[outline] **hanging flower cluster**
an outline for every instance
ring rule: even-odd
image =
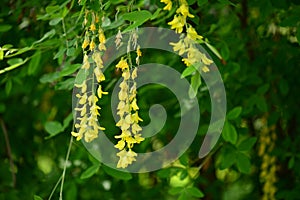
[[[127,61],[127,59],[131,62],[131,58],[130,56],[126,59],[122,58],[116,66],[116,68],[122,71],[122,77],[123,79],[119,86],[120,87],[120,91],[118,95],[119,101],[117,108],[118,111],[117,114],[120,118],[116,125],[121,129],[121,134],[114,137],[119,139],[118,143],[114,146],[121,151],[117,155],[119,159],[117,166],[117,168],[125,168],[129,165],[136,160],[137,155],[132,149],[134,144],[138,144],[144,140],[140,133],[142,129],[138,123],[143,120],[139,117],[138,112],[139,108],[137,104],[137,97],[136,99],[137,91],[137,87],[135,79],[137,78],[137,67],[130,71],[130,67]],[[130,40],[134,41],[133,42],[133,46],[136,47],[136,64],[139,65],[139,59],[142,54],[139,47],[136,42],[138,36],[132,33]],[[127,48],[128,54],[130,51],[130,43]]]
[[[86,12],[86,16],[84,21],[84,25],[87,26],[88,22],[87,15],[91,15],[92,20],[85,33],[85,38],[83,43],[82,48],[84,52],[83,63],[81,70],[84,70],[86,77],[91,77],[84,81],[80,84],[75,84],[75,87],[79,88],[79,92],[75,95],[78,99],[77,107],[75,109],[77,112],[76,117],[77,115],[75,127],[78,131],[73,133],[71,134],[79,140],[83,137],[86,142],[90,142],[97,138],[99,130],[105,130],[105,128],[100,126],[98,122],[99,111],[101,108],[97,104],[98,100],[101,99],[103,94],[107,94],[107,92],[103,92],[100,83],[106,79],[102,71],[103,67],[103,63],[100,51],[106,50],[105,43],[105,36],[99,22],[99,18],[95,13],[91,12]],[[95,81],[99,84],[97,89],[97,93],[95,92],[96,86]],[[90,56],[87,55],[88,51],[90,52]],[[98,47],[96,47],[96,43],[98,43]]]
[[[183,55],[186,54],[186,57],[182,59],[186,66],[188,67],[192,65],[196,65],[197,63],[201,62],[201,70],[204,72],[209,72],[208,66],[214,62],[205,55],[205,54],[200,52],[196,46],[196,42],[202,42],[203,37],[197,33],[195,29],[191,25],[187,23],[187,17],[194,18],[194,16],[189,11],[188,3],[184,0],[179,0],[179,8],[177,8],[176,13],[177,13],[174,17],[172,21],[168,23],[171,27],[171,29],[175,29],[175,33],[182,33],[185,26],[187,34],[185,35],[187,36],[181,35],[180,40],[176,43],[171,42],[174,51],[178,51],[179,55]],[[172,4],[172,2],[168,0],[161,0],[161,2],[166,3],[168,9]],[[170,10],[166,9],[164,10]]]
[[[275,184],[277,180],[276,175],[276,169],[277,171],[276,162],[276,158],[275,156],[271,154],[275,146],[275,141],[277,137],[275,131],[274,133],[275,127],[275,126],[268,127],[266,124],[267,122],[266,118],[263,118],[261,122],[262,124],[261,131],[260,129],[258,154],[262,159],[261,169],[260,176],[261,181],[263,184],[263,194],[262,199],[265,200],[274,200],[275,198],[276,188]]]

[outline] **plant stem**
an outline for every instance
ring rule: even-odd
[[[2,119],[1,117],[0,120],[1,126],[5,139],[6,147],[9,160],[10,167],[12,179],[12,185],[14,189],[16,185],[16,176],[14,172],[15,171],[14,167],[15,168],[14,162],[12,157],[12,153],[9,139],[7,130],[3,120]]]

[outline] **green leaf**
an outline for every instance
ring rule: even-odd
[[[300,26],[298,26],[296,36],[298,42],[300,45]]]
[[[36,200],[43,200],[40,196],[36,195],[35,194],[33,199]]]
[[[55,18],[49,21],[49,25],[51,26],[55,26],[56,25],[63,19],[59,17],[60,18]]]
[[[209,42],[205,42],[205,45],[218,57],[221,61],[222,57],[216,48],[208,43]]]
[[[18,64],[23,62],[23,59],[21,58],[11,58],[13,59],[9,59],[7,62],[7,64],[12,65]]]
[[[12,80],[10,80],[6,82],[5,89],[6,94],[9,95],[11,91],[12,87]]]
[[[129,173],[124,172],[113,169],[104,165],[103,166],[103,170],[109,175],[116,178],[124,180],[128,180],[132,179],[132,175]]]
[[[257,94],[262,95],[264,95],[269,89],[270,85],[268,84],[269,83],[265,84],[257,89]]]
[[[73,113],[71,112],[63,121],[63,129],[66,129],[69,125],[70,123],[73,119]]]
[[[60,8],[60,6],[56,5],[54,6],[48,6],[46,7],[46,11],[49,15],[50,14],[59,10]]]
[[[60,122],[56,121],[49,121],[45,123],[45,130],[51,135],[47,137],[47,139],[56,135],[64,130],[63,127]]]
[[[219,167],[222,171],[223,170],[232,166],[236,161],[236,149],[234,148],[230,145],[231,146],[228,146],[224,147],[223,151],[222,152],[221,162]]]
[[[289,91],[289,87],[288,83],[285,79],[281,78],[279,82],[279,87],[280,93],[284,96],[286,96],[287,95]]]
[[[48,38],[50,38],[54,36],[56,32],[55,29],[53,29],[51,30],[44,34],[44,35],[41,39],[34,42],[33,45],[36,44],[40,43]]]
[[[143,10],[139,11],[135,11],[127,13],[122,16],[124,20],[133,21],[145,21],[151,18],[152,15],[151,12],[150,12],[146,10]]]
[[[292,169],[294,167],[295,161],[295,157],[294,156],[290,158],[288,164],[288,169]]]
[[[238,153],[237,156],[236,162],[238,170],[243,173],[247,173],[246,174],[250,173],[251,168],[251,164],[250,160],[246,155],[242,153]]]
[[[27,58],[21,62],[19,62],[10,66],[0,70],[0,74],[1,74],[14,69],[24,64],[28,61],[28,58]],[[14,62],[18,60],[13,60],[15,61],[11,61],[9,62]]]
[[[208,3],[208,0],[198,0],[197,4],[199,5],[197,6],[202,6],[207,3]]]
[[[199,72],[196,72],[191,78],[191,84],[189,90],[189,97],[192,98],[196,97],[198,90],[201,84],[201,77]]]
[[[227,117],[228,120],[233,120],[239,117],[242,111],[242,107],[240,106],[233,108],[232,110],[228,112]]]
[[[181,78],[184,78],[188,76],[193,74],[196,70],[197,69],[193,66],[188,66],[190,67],[186,67],[184,71],[182,73]]]
[[[3,60],[4,56],[4,51],[0,49],[0,60]]]
[[[221,4],[225,6],[228,5],[236,6],[237,5],[228,0],[218,0]]]
[[[61,58],[64,54],[66,50],[66,48],[60,48],[59,50],[55,55],[53,59]]]
[[[83,172],[80,177],[80,179],[85,179],[89,178],[98,172],[99,168],[100,168],[100,164],[96,164],[98,165],[94,165],[90,167]]]
[[[45,74],[40,78],[40,82],[43,83],[51,83],[59,78],[60,77],[59,73],[60,74],[59,72],[55,72],[53,73]]]
[[[221,51],[221,55],[224,60],[228,60],[230,55],[230,51],[228,45],[224,42],[223,41]]]
[[[72,48],[68,48],[67,51],[67,56],[73,56],[75,54],[76,50],[74,47],[70,47]]]
[[[60,73],[60,75],[61,77],[70,75],[71,74],[72,74],[78,70],[81,66],[81,64],[74,64],[70,65],[66,65],[62,70]]]
[[[35,74],[39,66],[41,58],[41,51],[38,50],[32,57],[29,63],[27,74],[30,75]]]
[[[191,196],[199,198],[205,197],[204,196],[203,192],[198,189],[199,188],[193,187],[188,187],[190,188],[186,188],[186,192]]]
[[[239,151],[248,151],[253,147],[257,140],[257,138],[255,137],[252,137],[248,138],[244,140],[239,144],[237,148],[238,148]]]
[[[164,168],[166,169],[162,169],[157,172],[157,176],[161,178],[166,178],[170,176],[171,172],[170,168]]]
[[[189,197],[186,192],[182,192],[179,197],[178,200],[185,200],[189,199]]]
[[[0,32],[5,32],[9,31],[12,27],[12,26],[7,24],[4,24],[0,25]]]
[[[235,144],[237,141],[238,136],[235,128],[230,122],[226,121],[225,122],[224,127],[222,132],[222,136],[224,140],[233,144]]]
[[[163,9],[159,8],[153,13],[153,14],[151,18],[149,19],[152,20],[153,20],[157,18],[160,13],[160,11]]]
[[[55,90],[72,90],[74,86],[75,78],[69,78],[63,81],[58,82],[55,86]]]
[[[263,112],[267,112],[268,108],[268,106],[264,97],[262,96],[257,96],[256,100],[255,104],[256,103],[257,108]]]
[[[184,188],[182,187],[170,187],[172,188],[168,190],[168,193],[172,195],[176,195],[182,192]]]
[[[139,11],[135,11],[128,13],[124,14],[122,17],[124,20],[133,21],[134,23],[127,27],[124,31],[125,32],[133,29],[137,27],[142,25],[145,22],[151,18],[152,16],[151,12],[150,12],[146,10],[143,10]]]
[[[6,107],[4,103],[0,103],[0,113],[4,113],[6,109]]]
[[[74,85],[75,84],[82,84],[84,80],[86,80],[87,75],[88,77],[88,72],[86,72],[86,71],[81,69],[81,71],[80,69],[76,77]]]

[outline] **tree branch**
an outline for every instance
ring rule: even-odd
[[[9,160],[10,167],[12,179],[12,185],[15,189],[16,183],[16,176],[14,172],[14,168],[15,168],[14,162],[12,157],[12,153],[9,139],[8,134],[4,121],[0,117],[0,122],[3,133],[5,138],[6,148]]]

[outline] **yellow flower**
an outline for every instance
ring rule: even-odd
[[[102,98],[102,94],[106,95],[107,93],[108,95],[108,92],[104,92],[102,91],[102,87],[100,84],[97,90],[97,94],[99,98]]]
[[[139,108],[137,104],[136,98],[134,99],[133,100],[130,105],[131,107],[134,111],[139,110]]]
[[[178,53],[179,55],[183,55],[185,53],[186,49],[185,45],[183,41],[184,40],[179,40],[179,42],[177,43],[170,42],[170,46],[171,45],[173,46],[173,50],[175,51],[179,51]]]
[[[125,138],[131,136],[131,133],[127,130],[122,131],[122,134],[120,135],[115,136],[115,138],[119,139],[120,138]]]
[[[88,69],[90,68],[90,64],[88,60],[88,57],[85,53],[83,60],[82,70],[83,69],[89,70]]]
[[[93,31],[97,30],[96,29],[96,27],[94,23],[93,22],[90,26],[90,30]]]
[[[207,58],[207,56],[206,55],[199,52],[201,56],[200,56],[202,61],[205,65],[209,65],[213,63],[213,61],[211,59]]]
[[[130,149],[127,153],[127,151],[123,149],[123,150],[118,153],[117,152],[117,156],[119,156],[120,157],[118,162],[117,164],[117,168],[125,168],[134,161],[137,160],[134,158],[138,155]]]
[[[105,77],[103,73],[99,67],[97,67],[94,69],[94,73],[96,77],[98,83],[99,82],[106,80],[105,79]]]
[[[121,89],[122,90],[127,91],[128,89],[128,83],[127,85],[126,81],[122,81],[119,86]]]
[[[170,0],[161,0],[160,2],[167,4],[163,9],[164,10],[169,10],[169,12],[172,8],[172,1]]]
[[[135,67],[132,72],[131,78],[134,79],[137,77],[137,67]]]
[[[114,147],[120,150],[121,150],[125,147],[125,143],[126,144],[124,140],[122,140],[118,141],[118,142]]]
[[[176,13],[180,13],[181,14],[186,18],[187,17],[194,18],[194,15],[190,14],[189,11],[188,5],[185,1],[184,3],[182,3],[178,9],[177,8]]]
[[[121,90],[118,94],[118,97],[120,101],[122,101],[126,100],[126,99],[128,95],[126,91],[125,90]]]
[[[94,50],[96,45],[94,41],[92,40],[90,43],[90,48],[88,49],[93,50]]]
[[[103,61],[102,61],[100,52],[99,51],[95,51],[92,56],[92,58],[96,64],[100,69],[104,67],[103,65]]]
[[[129,68],[127,61],[122,58],[121,59],[117,65],[116,64],[116,68],[123,70],[122,71]]]
[[[125,131],[129,129],[130,125],[130,124],[125,121],[124,119],[120,119],[119,122],[117,122],[116,126],[120,127],[122,131]]]
[[[139,121],[143,121],[139,116],[137,110],[133,115],[132,113],[132,118],[135,123],[138,123]]]
[[[130,136],[125,138],[127,145],[127,147],[131,149],[132,148],[134,143],[136,143],[136,140],[132,137]]]
[[[136,52],[138,57],[142,56],[142,53],[140,49],[140,46],[138,44]]]
[[[80,116],[84,116],[86,113],[86,106],[84,105],[83,107],[79,108],[75,108],[75,111],[81,111],[80,114]]]
[[[142,130],[142,128],[136,123],[134,123],[131,128],[133,134],[136,134]]]
[[[188,58],[183,58],[182,60],[187,67],[191,66],[192,64]]]
[[[78,94],[76,96],[79,97],[79,102],[78,103],[82,105],[84,104],[87,102],[87,94],[86,93],[81,96]],[[79,96],[80,96],[80,97]]]
[[[88,102],[89,106],[93,106],[92,105],[97,103],[98,101],[98,99],[96,95],[93,94],[88,97]]]
[[[185,22],[185,20],[184,16],[179,15],[177,16],[175,15],[173,20],[167,24],[171,25],[171,29],[175,29],[175,32],[178,33],[182,33]]]
[[[106,40],[105,36],[103,32],[103,30],[99,29],[99,42],[103,44],[105,44]]]
[[[123,78],[124,76],[124,80],[128,80],[130,77],[130,72],[128,71],[123,71],[122,76]]]
[[[137,144],[138,142],[138,144],[143,141],[145,140],[142,136],[141,138],[141,134],[136,134],[134,137],[136,141]]]
[[[202,71],[206,73],[210,71],[208,67],[207,66],[203,66],[202,69]]]
[[[199,35],[198,34],[194,28],[190,25],[187,30],[187,37],[193,40],[203,39],[203,37]]]
[[[98,131],[95,131],[90,129],[86,131],[84,137],[84,138],[86,142],[90,142],[98,137]]]
[[[82,49],[85,49],[89,44],[89,38],[87,37],[86,36],[82,45]]]

